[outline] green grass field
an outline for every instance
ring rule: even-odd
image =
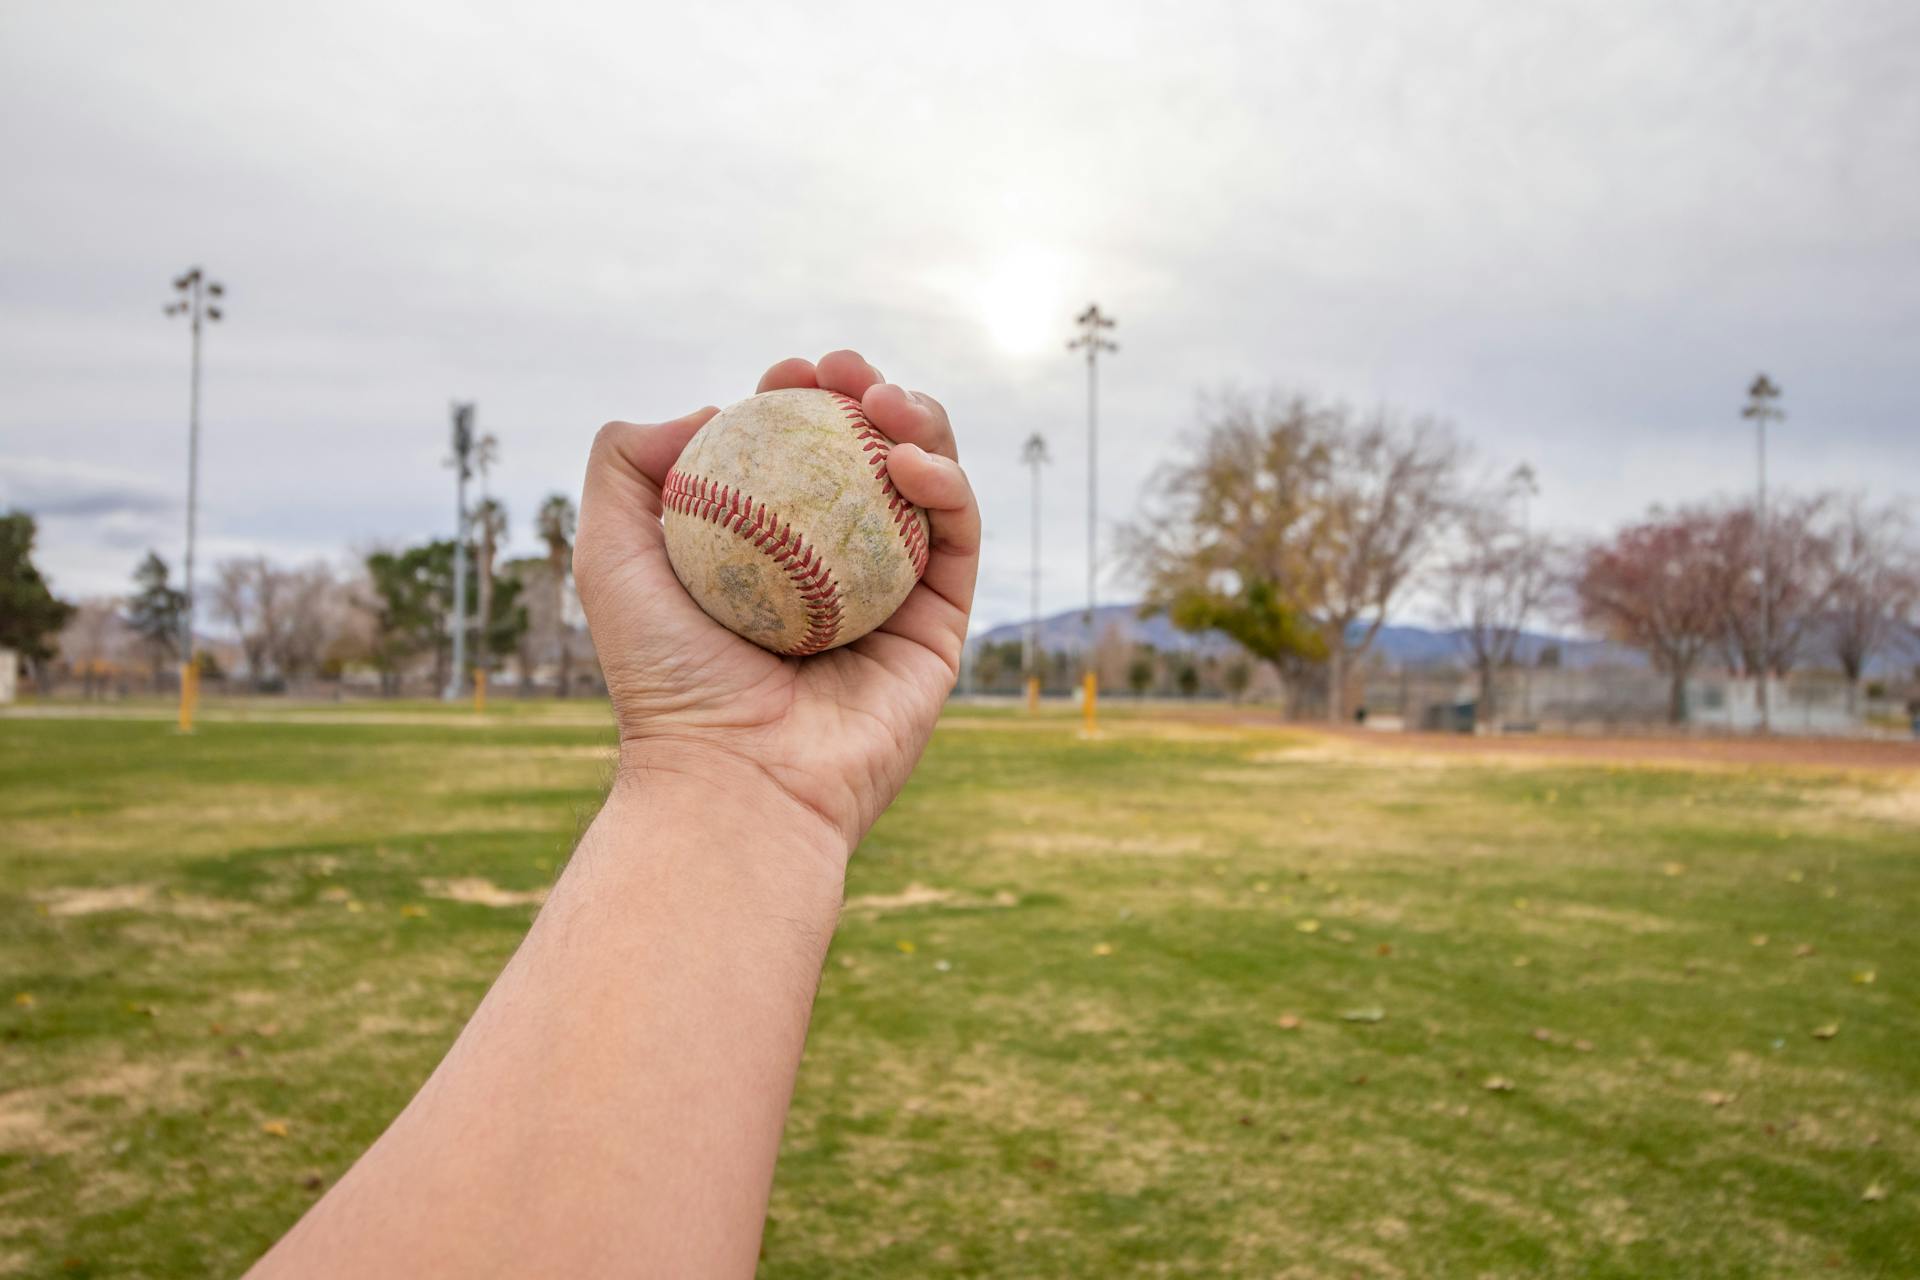
[[[949,714],[914,782],[857,855],[778,1171],[763,1276],[1913,1276],[1920,1271],[1920,776],[1443,759],[1201,720],[1113,719],[1103,740],[1080,742],[1069,719],[966,709]],[[600,710],[509,705],[485,724],[420,705],[220,720],[183,739],[161,720],[0,719],[0,1274],[164,1276],[236,1273],[288,1225],[381,1129],[437,1060],[518,938],[605,785],[610,735]]]

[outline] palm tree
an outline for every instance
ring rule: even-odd
[[[551,612],[559,662],[559,679],[557,696],[566,697],[569,690],[572,657],[564,611],[572,542],[576,528],[577,513],[571,500],[563,494],[553,494],[539,508],[536,523],[538,535],[546,544],[553,595]]]
[[[478,614],[476,666],[490,673],[492,665],[492,609],[495,561],[497,553],[507,534],[508,516],[504,505],[497,499],[487,497],[475,506],[471,519],[477,536]]]

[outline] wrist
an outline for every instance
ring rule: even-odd
[[[652,827],[651,835],[683,834],[709,842],[715,857],[750,858],[770,870],[814,871],[833,878],[837,888],[857,841],[827,809],[800,796],[767,767],[740,752],[694,740],[652,738],[623,740],[607,804]]]

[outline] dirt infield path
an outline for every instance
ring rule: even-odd
[[[1407,750],[1430,755],[1543,758],[1622,763],[1647,762],[1731,766],[1754,765],[1814,767],[1847,770],[1883,770],[1920,771],[1920,741],[1864,740],[1859,739],[1598,737],[1513,735],[1493,736],[1315,727],[1313,732],[1348,743],[1383,750]]]

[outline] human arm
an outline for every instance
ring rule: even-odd
[[[585,487],[574,569],[620,727],[620,761],[612,791],[527,937],[433,1076],[386,1133],[255,1269],[256,1276],[500,1274],[735,1276],[752,1274],[777,1149],[822,959],[836,921],[847,858],[916,762],[957,671],[978,554],[979,520],[939,404],[884,383],[858,355],[840,351],[815,364],[788,360],[770,370],[759,389],[820,384],[861,399],[868,416],[899,443],[888,465],[897,487],[932,516],[933,552],[923,581],[882,629],[844,648],[803,660],[777,658],[718,628],[677,585],[661,542],[659,482],[710,409],[656,426],[610,423],[596,440]]]

